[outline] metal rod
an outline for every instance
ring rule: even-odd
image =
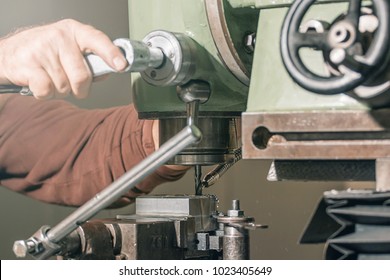
[[[133,186],[137,184],[165,163],[172,157],[201,138],[201,131],[195,126],[186,126],[184,129],[165,143],[156,151],[150,155],[141,162],[118,179],[79,208],[57,225],[47,232],[47,238],[52,242],[57,243],[63,239],[66,236],[101,210],[109,206],[116,201]]]
[[[195,125],[195,127],[198,123],[199,105],[200,104],[199,100],[196,100],[186,103],[187,115],[187,125],[192,126],[190,125]]]

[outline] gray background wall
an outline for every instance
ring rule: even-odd
[[[320,259],[322,255],[323,245],[298,245],[298,239],[316,204],[325,190],[343,187],[340,183],[327,184],[323,183],[288,183],[284,182],[274,183],[267,182],[265,179],[270,162],[254,161],[241,161],[226,174],[217,185],[207,191],[218,195],[221,201],[220,208],[223,212],[228,208],[232,199],[240,199],[242,207],[248,215],[255,216],[257,223],[269,224],[269,229],[256,231],[251,233],[251,258],[256,259]],[[65,18],[73,18],[92,25],[104,31],[112,38],[128,37],[128,23],[127,0],[36,0],[32,1],[22,0],[1,0],[0,19],[0,37],[19,27],[46,23]],[[75,209],[45,204],[12,192],[0,187],[0,259],[13,259],[12,246],[14,240],[27,238],[43,225],[55,225]],[[127,104],[131,101],[130,86],[130,80],[128,75],[115,75],[105,81],[94,84],[91,95],[88,99],[76,102],[79,106],[87,108],[108,107]],[[161,186],[153,193],[182,193],[193,194],[193,172],[189,171],[185,178],[177,182]],[[133,205],[119,210],[104,211],[98,216],[103,217],[112,217],[119,213],[132,213]]]

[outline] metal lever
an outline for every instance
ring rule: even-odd
[[[177,87],[177,93],[179,98],[186,104],[187,118],[187,125],[197,125],[199,116],[199,105],[205,103],[209,100],[211,92],[210,86],[207,82],[199,80],[193,80],[185,84]],[[195,165],[195,194],[200,196],[201,192],[201,181],[202,169],[201,165]]]
[[[124,38],[120,38],[113,41],[113,43],[121,49],[128,63],[128,65],[124,72],[142,72],[150,68],[157,68],[163,64],[164,58],[164,52],[159,48],[150,47],[145,43]],[[89,67],[94,78],[107,74],[117,72],[104,62],[102,58],[94,54],[87,54],[85,59]],[[18,93],[22,95],[29,96],[34,95],[29,88],[15,85],[0,85],[0,93]]]
[[[185,128],[165,143],[156,151],[150,155],[129,171],[75,211],[56,226],[52,228],[44,226],[31,237],[27,240],[19,240],[14,243],[13,252],[19,257],[24,257],[28,254],[38,259],[47,259],[60,251],[61,247],[58,243],[73,231],[80,225],[88,220],[101,210],[109,206],[116,201],[131,188],[153,172],[159,167],[166,163],[169,159],[200,139],[202,135],[199,129],[195,126],[186,126]]]

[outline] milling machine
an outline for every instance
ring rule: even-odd
[[[248,230],[263,226],[255,224],[253,218],[245,216],[236,200],[226,215],[217,211],[217,197],[202,195],[202,190],[210,186],[239,159],[274,159],[268,176],[270,180],[343,180],[376,181],[377,189],[364,191],[326,192],[303,237],[301,242],[327,242],[325,258],[390,258],[390,211],[387,205],[390,198],[387,169],[390,165],[389,97],[389,3],[385,0],[359,1],[269,0],[129,0],[130,31],[135,61],[147,61],[143,66],[132,70],[133,99],[141,119],[159,119],[161,148],[54,228],[44,227],[29,239],[15,243],[14,251],[21,256],[28,253],[38,258],[47,258],[56,253],[66,258],[131,259],[187,259],[200,258],[246,259],[250,256]],[[137,198],[136,214],[108,220],[89,220],[96,212],[105,207],[155,169],[165,163],[195,166],[195,195],[150,196]],[[217,166],[202,178],[202,166]]]

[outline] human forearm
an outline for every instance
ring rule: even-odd
[[[14,190],[47,202],[71,205],[79,205],[87,200],[144,158],[156,149],[152,133],[153,121],[138,120],[136,110],[131,106],[100,110],[81,110],[62,101],[39,102],[29,98],[16,96],[10,98],[0,114],[0,169],[3,174],[2,184]],[[157,185],[168,180],[174,180],[179,178],[184,174],[184,170],[174,170],[163,166],[156,172],[144,180],[134,191],[130,191],[119,203],[126,203],[131,202],[131,198],[141,193],[148,193]],[[45,121],[41,121],[44,115]]]

